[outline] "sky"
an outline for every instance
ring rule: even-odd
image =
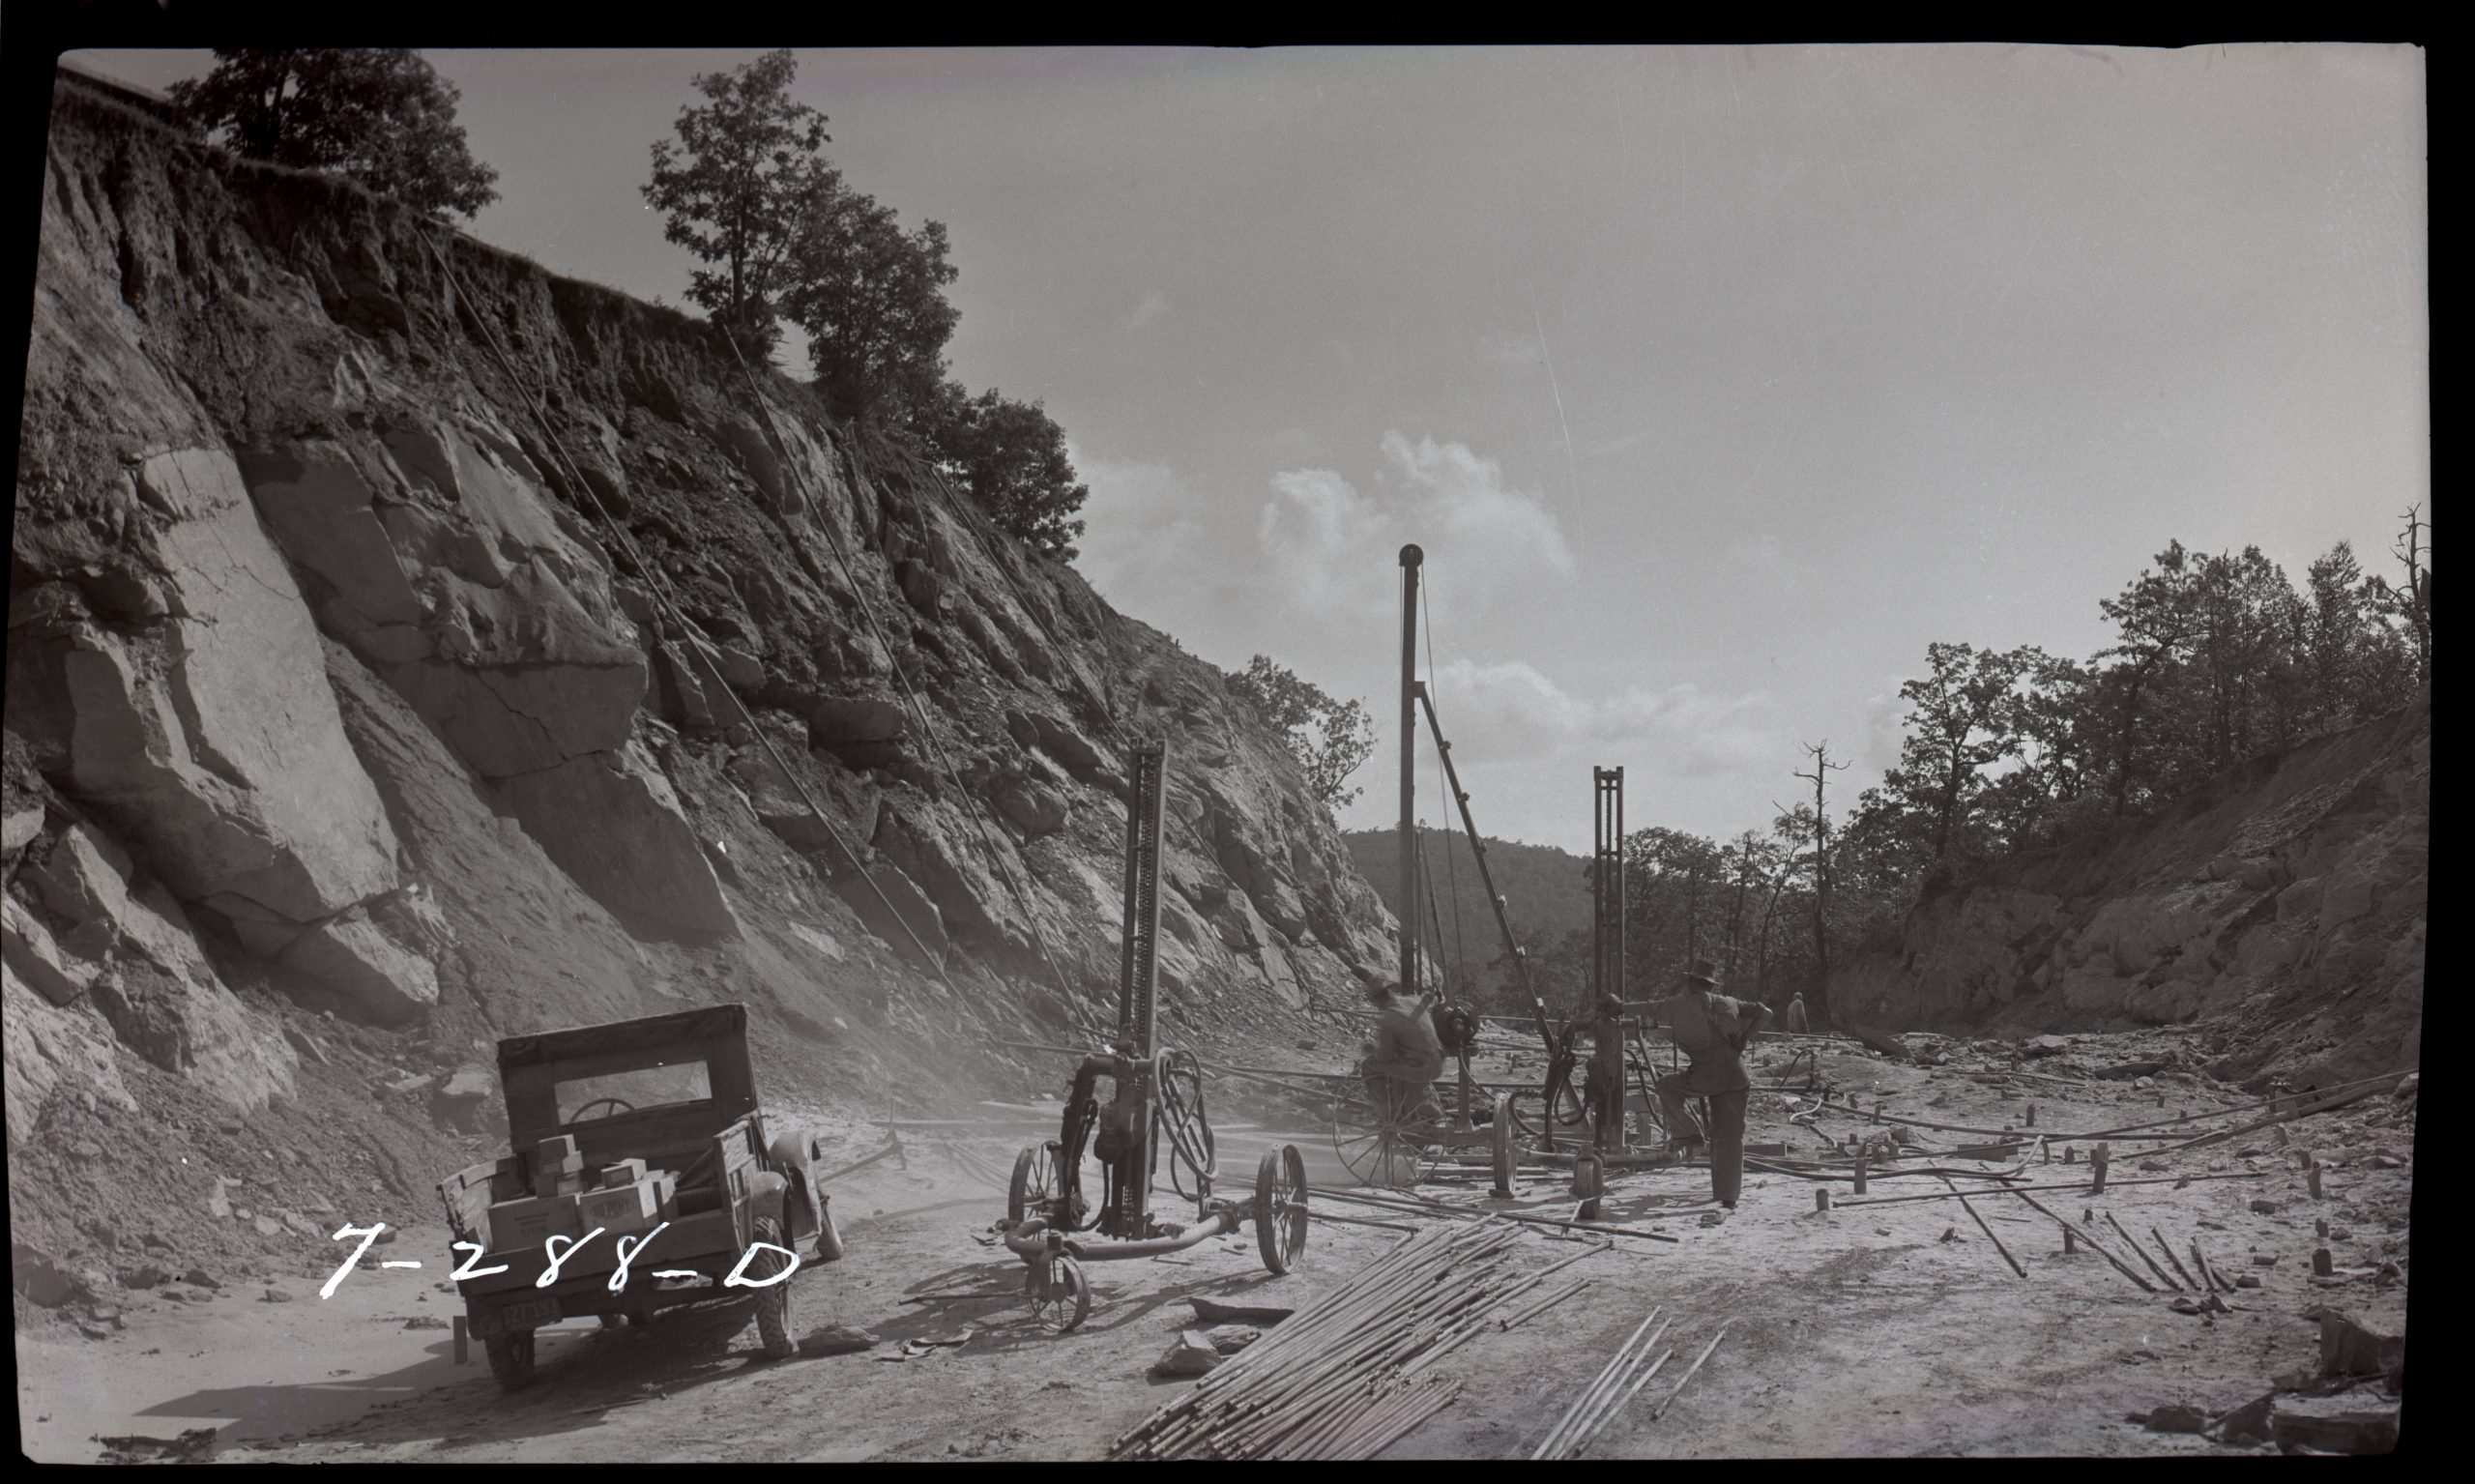
[[[2431,501],[2425,66],[2409,46],[2253,45],[2163,50],[2008,45],[801,51],[796,95],[830,115],[830,154],[855,188],[951,232],[956,379],[1045,404],[1091,490],[1078,567],[1112,603],[1227,669],[1262,653],[1375,713],[1380,739],[1344,825],[1395,819],[1400,545],[1424,548],[1435,701],[1483,832],[1587,851],[1592,766],[1626,768],[1626,820],[1728,836],[1803,796],[1804,743],[1829,742],[1836,812],[1896,760],[1906,681],[1936,640],[2088,655],[2110,639],[2098,607],[2172,540],[2209,551],[2257,544],[2292,575],[2342,538],[2380,571],[2406,508]],[[493,51],[424,53],[463,92],[459,116],[503,193],[472,229],[558,272],[681,304],[692,264],[638,191],[697,74],[736,67],[756,51]],[[208,69],[205,53],[81,52],[95,69],[156,87]],[[1448,819],[1429,748],[1420,759],[1421,815]]]

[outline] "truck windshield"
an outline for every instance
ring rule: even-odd
[[[697,1061],[558,1082],[556,1093],[561,1124],[594,1120],[623,1113],[708,1099],[712,1094],[704,1062]]]

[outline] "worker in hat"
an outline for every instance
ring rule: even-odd
[[[1808,1014],[1800,991],[1792,996],[1784,1012],[1783,1019],[1783,1029],[1788,1032],[1802,1033],[1808,1029]]]
[[[1764,1005],[1721,995],[1714,963],[1697,959],[1684,975],[1684,992],[1649,1004],[1654,1022],[1670,1029],[1672,1038],[1691,1058],[1689,1068],[1660,1077],[1655,1087],[1666,1117],[1672,1149],[1707,1143],[1714,1195],[1723,1207],[1734,1208],[1741,1187],[1745,1117],[1751,1084],[1740,1055],[1769,1012]],[[1712,1126],[1704,1132],[1687,1106],[1691,1097],[1706,1097],[1711,1105]]]

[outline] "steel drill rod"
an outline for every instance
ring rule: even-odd
[[[1550,1457],[1557,1458],[1569,1457],[1591,1421],[1618,1395],[1651,1357],[1673,1321],[1663,1321],[1657,1327],[1632,1347],[1617,1369],[1586,1397],[1577,1411],[1570,1417]]]
[[[2168,1240],[2156,1226],[2152,1224],[2150,1231],[2152,1237],[2175,1271],[2187,1285],[2202,1293],[2214,1292],[2213,1285],[2194,1279],[2190,1270],[2185,1267]]]
[[[1421,1389],[1421,1395],[1400,1416],[1369,1431],[1371,1435],[1355,1448],[1341,1455],[1341,1461],[1360,1461],[1374,1458],[1455,1400],[1458,1393],[1457,1386],[1447,1388],[1431,1385]]]
[[[1371,1441],[1398,1435],[1389,1431],[1428,1403],[1434,1388],[1426,1386],[1412,1387],[1406,1386],[1387,1395],[1381,1404],[1359,1419],[1325,1456],[1333,1461],[1347,1461],[1363,1455]]]
[[[1577,1279],[1565,1287],[1531,1304],[1515,1314],[1498,1322],[1500,1329],[1507,1330],[1579,1294],[1590,1285],[1589,1279]]]
[[[1653,1410],[1650,1420],[1656,1422],[1687,1387],[1703,1364],[1716,1350],[1728,1331],[1728,1326],[1723,1326],[1678,1382],[1674,1390]]]
[[[1661,1353],[1638,1374],[1632,1382],[1588,1430],[1571,1445],[1566,1456],[1576,1456],[1602,1433],[1633,1399],[1664,1367],[1676,1352],[1670,1350]]]
[[[2116,1256],[2090,1233],[2076,1225],[2037,1201],[2024,1190],[2014,1189],[1995,1193],[2016,1195],[2046,1215],[2081,1242],[2103,1257],[2114,1267],[2145,1292],[2157,1293],[2156,1287]]]
[[[1348,1463],[1375,1457],[1450,1403],[1450,1395],[1440,1395],[1432,1384],[1405,1394],[1410,1397],[1395,1412],[1366,1427],[1354,1444],[1336,1455],[1336,1462]]]
[[[2110,1211],[2103,1213],[2104,1218],[2140,1259],[2149,1271],[2170,1290],[2180,1294],[2184,1287],[2165,1270]]]
[[[1370,1432],[1406,1408],[1412,1399],[1401,1391],[1382,1393],[1373,1404],[1351,1418],[1348,1424],[1326,1439],[1308,1456],[1318,1461],[1337,1461],[1347,1458]]]
[[[2206,1258],[2204,1254],[2199,1252],[2195,1241],[2195,1250],[2222,1291],[2227,1294],[2231,1295],[2239,1292],[2239,1285],[2233,1280],[2225,1277],[2214,1262]]]
[[[1963,1207],[1994,1244],[1997,1251],[2018,1276],[2024,1279],[2027,1275],[2024,1268],[2004,1244],[1985,1219],[1963,1193],[1959,1198]],[[1956,1194],[1958,1189],[1954,1184],[1953,1189]]]
[[[1310,1208],[1307,1214],[1313,1219],[1330,1222],[1362,1226],[1406,1233],[1420,1230],[1415,1226],[1362,1217],[1349,1216]]]
[[[1533,1461],[1552,1456],[1552,1448],[1565,1433],[1587,1400],[1616,1371],[1639,1339],[1658,1318],[1663,1305],[1653,1307],[1632,1333],[1562,1416],[1548,1436],[1531,1455]]]
[[[1626,1388],[1637,1381],[1674,1321],[1671,1318],[1665,1321],[1635,1349],[1624,1368],[1588,1407],[1558,1447],[1558,1455],[1569,1457],[1587,1440],[1629,1394]]]

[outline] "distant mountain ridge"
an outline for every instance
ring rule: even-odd
[[[1495,887],[1506,899],[1506,911],[1519,943],[1539,956],[1572,933],[1587,933],[1591,919],[1587,859],[1559,848],[1482,837]],[[1500,964],[1501,941],[1468,837],[1458,830],[1430,828],[1422,832],[1425,867],[1433,882],[1432,917],[1440,920],[1445,972],[1452,984],[1467,981],[1486,993],[1509,986],[1512,975]],[[1397,917],[1401,913],[1396,829],[1345,830],[1341,837],[1356,869]],[[1416,920],[1427,924],[1432,912],[1423,901],[1416,906]],[[1425,927],[1431,953],[1438,937],[1436,925]]]

